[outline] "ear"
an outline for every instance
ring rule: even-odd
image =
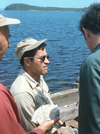
[[[89,30],[88,30],[83,27],[82,29],[83,29],[85,39],[89,38],[90,37],[90,33]]]
[[[30,66],[30,59],[26,57],[24,59],[24,63],[26,66]]]

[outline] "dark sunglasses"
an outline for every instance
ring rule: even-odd
[[[42,59],[41,60],[43,63],[46,57],[49,61],[49,55],[45,56],[42,56],[38,59]]]
[[[45,56],[46,55],[39,57],[27,57],[31,59],[32,58],[41,59],[41,60],[43,63],[46,57],[49,61],[49,55]]]

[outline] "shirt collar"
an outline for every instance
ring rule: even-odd
[[[40,77],[39,76],[38,81],[36,81],[26,72],[22,69],[21,70],[19,75],[21,75],[30,83],[33,88],[34,88],[39,85],[40,85],[43,80],[43,76],[41,74]]]
[[[100,42],[93,50],[91,53],[93,53],[99,49],[100,49]]]

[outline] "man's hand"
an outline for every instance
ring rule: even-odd
[[[54,124],[59,121],[60,118],[59,117],[57,118],[53,119],[55,120],[47,121],[37,127],[38,128],[42,129],[44,132],[45,134],[46,131],[51,129],[53,124]]]

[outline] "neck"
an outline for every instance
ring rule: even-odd
[[[24,67],[23,66],[23,70],[29,74],[36,82],[39,76],[36,74],[32,74],[29,70]]]
[[[100,42],[100,34],[98,35],[93,35],[91,38],[91,47],[90,51],[92,51]]]

